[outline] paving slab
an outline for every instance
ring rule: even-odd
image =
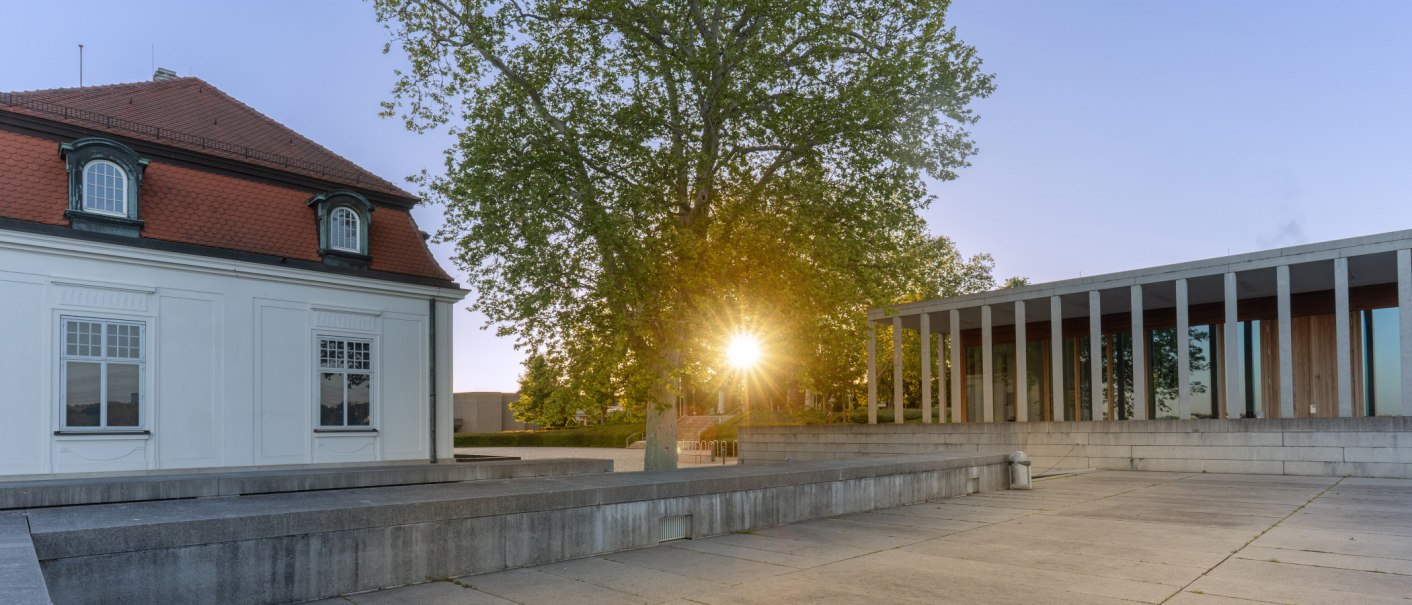
[[[331,600],[315,602],[346,605],[350,601],[357,605],[399,605],[413,603],[420,605],[515,605],[511,601],[473,589],[463,585],[448,581],[439,581],[409,586],[394,590],[388,590],[345,596],[346,601]]]
[[[600,605],[645,604],[647,600],[627,593],[575,580],[565,578],[533,569],[518,569],[472,577],[462,578],[458,580],[471,586],[477,591],[500,597],[521,605],[562,605],[569,602],[586,605]],[[400,602],[415,603],[413,599]]]

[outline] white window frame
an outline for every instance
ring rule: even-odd
[[[129,195],[128,189],[129,185],[127,171],[115,162],[102,159],[95,159],[83,164],[81,179],[82,187],[82,202],[81,206],[84,212],[114,216],[128,217]],[[91,191],[88,178],[89,171],[99,165],[108,165],[117,171],[120,188],[119,201],[121,205],[118,210],[109,210],[97,208],[90,205],[90,195]]]
[[[147,424],[146,403],[148,392],[146,370],[149,334],[145,322],[138,321],[74,315],[61,315],[59,322],[58,344],[59,354],[59,414],[60,426],[66,431],[103,433],[103,432],[144,431]],[[99,385],[99,400],[100,420],[98,426],[69,426],[68,421],[68,366],[70,362],[96,363],[100,365]],[[136,425],[113,426],[108,425],[108,366],[115,363],[125,365],[136,365],[138,378],[138,421]],[[96,323],[101,325],[98,356],[72,354],[68,353],[67,328],[70,322]],[[137,358],[109,356],[108,351],[109,328],[112,324],[136,327],[138,331],[138,354]]]
[[[353,335],[331,332],[318,332],[314,334],[313,351],[314,355],[313,366],[313,425],[315,430],[321,432],[376,432],[378,424],[378,387],[380,380],[378,374],[379,367],[377,339],[370,335]],[[324,341],[353,342],[366,344],[368,348],[368,369],[346,368],[329,368],[324,366],[321,353]],[[345,376],[341,383],[343,387],[343,422],[339,424],[324,424],[322,410],[322,377],[323,373],[335,373]],[[351,407],[348,401],[346,377],[348,374],[365,374],[369,376],[368,395],[369,401],[368,424],[363,425],[348,424]]]
[[[363,237],[362,231],[363,227],[359,213],[353,209],[347,206],[340,205],[333,208],[329,214],[329,248],[335,250],[361,254]],[[352,246],[340,245],[339,228],[339,216],[342,212],[352,221]]]

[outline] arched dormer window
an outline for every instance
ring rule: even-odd
[[[336,250],[346,252],[361,253],[361,222],[356,212],[346,206],[337,206],[330,212],[329,239],[329,248]]]
[[[60,155],[65,159],[69,176],[69,204],[66,213],[72,227],[76,229],[137,237],[143,225],[140,215],[140,184],[148,161],[138,156],[131,148],[115,141],[98,137],[87,137],[60,145]]]
[[[84,168],[82,199],[82,209],[87,212],[94,212],[119,216],[127,216],[127,175],[117,164],[106,160],[94,160],[87,163]]]
[[[371,225],[372,204],[361,194],[347,190],[338,190],[316,195],[307,204],[315,209],[318,223],[319,243],[319,252],[326,264],[349,267],[366,268],[371,260],[369,245],[369,232]]]

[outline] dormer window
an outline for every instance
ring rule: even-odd
[[[320,247],[319,252],[326,264],[346,267],[367,268],[371,259],[369,245],[370,216],[373,209],[372,205],[363,195],[347,190],[339,190],[317,195],[307,203],[315,209],[318,223]]]
[[[74,229],[137,237],[143,225],[140,217],[139,194],[142,177],[148,162],[127,146],[112,140],[96,137],[88,137],[60,145],[60,155],[65,159],[69,175],[69,204],[65,215]]]
[[[84,174],[82,196],[82,207],[84,211],[121,216],[127,216],[127,175],[121,168],[111,161],[103,160],[92,160],[84,168]]]
[[[337,206],[330,212],[330,238],[329,247],[335,250],[346,252],[362,253],[361,244],[360,230],[361,223],[356,212],[345,206]]]

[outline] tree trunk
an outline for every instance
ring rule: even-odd
[[[646,424],[646,449],[644,461],[644,469],[649,471],[660,470],[673,470],[677,468],[677,449],[676,445],[677,423],[676,398],[667,387],[662,387],[658,405],[649,405]]]

